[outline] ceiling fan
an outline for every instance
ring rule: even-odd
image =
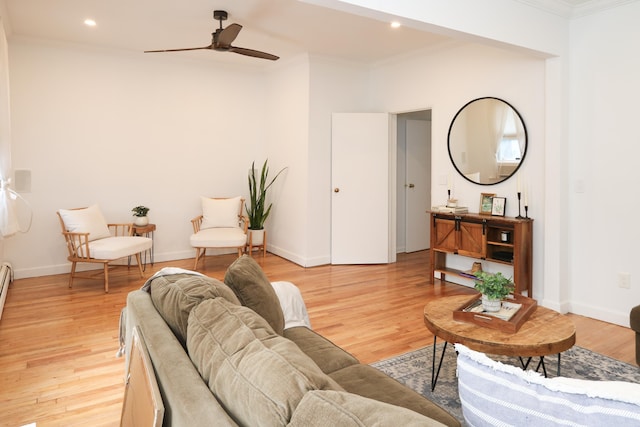
[[[201,47],[157,50],[146,51],[143,53],[148,53],[169,52],[207,49],[226,52],[231,52],[243,55],[270,60],[276,60],[280,57],[271,54],[255,50],[233,46],[231,44],[236,38],[242,28],[241,25],[234,23],[223,29],[222,25],[222,21],[227,20],[228,16],[227,12],[222,10],[214,10],[213,15],[214,19],[219,20],[220,26],[212,35],[212,42],[210,45]]]

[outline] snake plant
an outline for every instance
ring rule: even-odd
[[[268,177],[269,171],[268,164],[268,160],[265,160],[260,173],[259,180],[256,176],[255,162],[252,162],[252,166],[248,176],[250,199],[249,205],[245,207],[249,220],[249,229],[256,230],[260,230],[264,228],[264,224],[270,213],[273,204],[266,205],[266,195],[267,191],[278,177],[286,168],[281,169],[269,182]]]

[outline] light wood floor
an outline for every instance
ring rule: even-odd
[[[110,273],[110,294],[104,294],[101,281],[77,280],[72,290],[67,287],[68,274],[18,280],[11,285],[0,324],[0,426],[14,427],[37,421],[37,426],[118,426],[123,392],[124,359],[115,358],[118,347],[118,320],[128,292],[139,288],[143,283],[134,270],[119,269]],[[299,286],[307,305],[313,328],[359,358],[364,363],[370,363],[432,344],[433,338],[423,325],[422,310],[427,301],[441,296],[474,292],[468,288],[451,284],[428,285],[428,251],[399,256],[396,264],[364,266],[324,266],[305,269],[276,256],[256,257],[270,279],[290,281]],[[630,329],[570,314],[577,327],[577,344],[628,363],[635,363],[634,333]],[[234,255],[206,258],[204,273],[221,280]],[[193,259],[158,264],[147,267],[147,277],[166,265],[190,269]]]

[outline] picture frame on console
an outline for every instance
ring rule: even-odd
[[[497,195],[494,193],[481,193],[479,213],[483,215],[491,215],[492,213],[492,204],[493,198]]]
[[[496,216],[505,216],[506,204],[506,198],[504,197],[493,197],[492,200],[491,215]]]

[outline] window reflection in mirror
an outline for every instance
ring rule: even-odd
[[[507,102],[497,98],[487,97],[473,100],[461,108],[453,119],[449,131],[448,145],[450,158],[458,172],[469,181],[483,185],[490,185],[499,183],[507,179],[515,173],[525,156],[527,147],[527,134],[525,125],[519,113]]]

